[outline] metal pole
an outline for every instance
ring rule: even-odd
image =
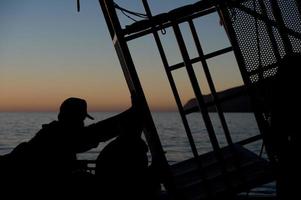
[[[178,91],[177,90],[176,85],[169,66],[164,50],[164,49],[159,36],[153,25],[152,26],[152,32],[159,51],[160,56],[162,60],[170,85],[176,101],[177,106],[179,110],[182,121],[188,138],[190,145],[194,158],[198,158],[198,154],[196,146],[190,129],[189,124],[185,115],[183,108]],[[152,16],[152,14],[148,5],[147,1],[143,1],[143,4],[145,8],[146,13],[148,16],[150,20]]]
[[[182,34],[180,30],[179,25],[174,23],[173,27],[178,44],[180,50],[182,55],[183,60],[185,64],[188,75],[195,95],[200,107],[200,111],[201,111],[208,133],[210,140],[214,150],[216,151],[220,151],[220,148],[214,130],[206,105],[196,77],[192,64],[191,65],[190,60]]]
[[[267,22],[265,22],[266,27],[267,29],[268,35],[270,39],[273,49],[273,51],[277,60],[278,63],[281,59],[281,58],[278,48],[277,42],[275,38],[275,36],[273,32],[272,26]],[[259,2],[260,7],[262,11],[262,15],[267,18],[268,18],[267,10],[265,5],[263,1],[259,0],[258,2]],[[260,19],[256,19],[255,15],[254,18],[255,20],[259,20]]]
[[[216,108],[222,125],[226,139],[228,143],[229,144],[233,144],[231,136],[221,107],[219,99],[210,73],[208,65],[204,56],[203,50],[202,49],[201,44],[199,40],[198,35],[193,22],[194,21],[190,20],[188,22],[191,30],[194,41],[196,45],[197,50],[200,58],[201,58],[201,62],[207,79],[208,84],[210,88],[213,98],[214,99]]]
[[[301,1],[300,0],[296,0],[295,2],[297,6],[299,13],[299,18],[301,15]]]
[[[285,49],[288,54],[291,54],[293,52],[293,48],[289,38],[288,35],[288,34],[285,30],[285,28],[286,26],[282,16],[282,12],[279,6],[278,1],[279,0],[270,0],[271,8],[272,6],[272,11],[277,23],[279,24],[279,32],[283,41]]]
[[[154,166],[156,166],[161,169],[167,169],[168,165],[161,143],[158,135],[148,106],[145,97],[138,75],[136,71],[130,52],[124,38],[119,20],[117,16],[113,0],[99,0],[106,21],[120,62],[129,89],[132,95],[136,95],[141,102],[143,109],[144,133],[148,143],[152,156]]]
[[[251,80],[249,79],[248,72],[245,67],[245,62],[236,37],[235,31],[231,23],[231,18],[228,13],[227,8],[224,4],[220,4],[220,13],[223,17],[225,19],[224,22],[227,29],[228,34],[230,42],[231,42],[238,65],[245,85],[249,88],[251,88],[252,84]],[[248,90],[249,95],[250,93],[250,98],[254,112],[255,118],[257,122],[261,134],[262,134],[264,142],[266,143],[266,147],[268,156],[271,161],[274,161],[273,155],[270,149],[270,147],[268,143],[267,144],[266,133],[268,132],[269,126],[263,115],[261,111],[257,109],[259,107],[255,98],[255,94],[253,90]]]

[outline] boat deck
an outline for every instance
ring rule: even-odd
[[[240,145],[233,145],[221,149],[222,161],[222,166],[213,151],[199,156],[199,159],[190,159],[172,166],[172,172],[177,190],[183,195],[185,199],[194,200],[199,200],[230,196],[243,192],[245,192],[260,185],[270,182],[274,180],[272,167],[268,161],[258,156]]]

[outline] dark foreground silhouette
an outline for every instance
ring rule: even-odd
[[[58,116],[58,120],[42,126],[42,129],[31,139],[18,145],[13,151],[6,155],[0,157],[0,163],[1,189],[12,194],[21,190],[29,194],[36,194],[42,192],[53,195],[63,194],[74,197],[81,195],[92,197],[96,195],[102,197],[102,199],[114,199],[128,197],[140,197],[144,196],[143,200],[152,196],[155,188],[149,172],[147,153],[148,149],[146,143],[140,138],[142,133],[140,112],[133,106],[129,109],[115,116],[88,126],[84,126],[84,120],[87,118],[94,119],[87,112],[87,104],[85,100],[77,98],[68,98],[62,103]],[[77,154],[98,146],[99,142],[107,141],[116,137],[116,139],[109,143],[100,154],[97,160],[96,175],[91,174],[85,171],[77,160],[76,155]]]
[[[299,187],[301,178],[300,173],[301,166],[300,163],[301,142],[300,137],[301,132],[300,125],[300,116],[301,108],[300,94],[298,94],[300,91],[299,75],[301,58],[300,54],[295,53],[290,55],[285,56],[279,66],[279,69],[273,86],[271,102],[271,131],[270,136],[271,146],[278,164],[276,169],[277,191],[279,199],[294,199],[300,195]]]
[[[132,133],[129,137],[125,135],[121,135],[105,147],[100,153],[96,162],[96,185],[103,190],[102,194],[110,199],[155,199],[159,197],[159,190],[157,182],[156,184],[155,174],[153,174],[152,169],[148,166],[147,147],[145,143],[141,138],[141,130],[137,129],[130,132]]]

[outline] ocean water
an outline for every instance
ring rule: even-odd
[[[46,124],[57,119],[57,114],[50,112],[23,113],[11,112],[10,113],[0,112],[0,155],[8,153],[16,146],[23,141],[27,141],[35,135],[41,127],[42,124]],[[156,112],[152,114],[163,148],[166,153],[167,160],[172,164],[192,157],[190,147],[180,116],[177,112]],[[237,142],[259,134],[259,131],[253,114],[249,113],[226,113],[225,116],[233,141]],[[212,149],[207,132],[200,113],[194,113],[187,116],[192,132],[193,137],[200,155],[201,154],[211,151]],[[225,140],[224,133],[217,114],[211,112],[210,117],[212,122],[221,147],[228,145]],[[100,151],[108,142],[100,143],[98,147],[87,152],[78,155],[78,159],[95,159]],[[118,113],[95,112],[90,114],[96,119],[94,121],[86,119],[85,124],[87,125],[92,123],[118,114]],[[272,183],[257,189],[256,192],[267,193],[273,193],[275,189],[274,184]],[[257,142],[247,145],[246,147],[259,155],[262,146],[261,142]],[[264,152],[262,156],[266,156]]]
[[[0,155],[10,152],[11,150],[21,142],[27,141],[31,138],[38,132],[42,125],[57,119],[57,114],[51,112],[29,113],[30,112],[20,113],[10,112],[12,113],[0,113]],[[172,163],[187,159],[192,156],[189,143],[183,126],[181,120],[180,115],[176,112],[157,112],[152,114],[159,136],[167,156],[168,161]],[[258,128],[254,116],[250,113],[226,113],[225,116],[234,142],[242,140],[255,135],[259,134]],[[200,113],[195,113],[188,116],[189,123],[199,154],[201,154],[212,150],[207,132]],[[216,113],[211,113],[210,116],[219,140],[220,146],[225,146],[226,144],[223,130]],[[85,124],[88,125],[97,121],[116,115],[117,113],[111,113],[98,112],[90,114],[96,119],[94,120],[86,119]],[[79,156],[86,159],[93,159],[93,154],[97,154],[107,143],[100,143],[99,147]],[[260,151],[261,144],[255,143],[249,147],[256,152]]]

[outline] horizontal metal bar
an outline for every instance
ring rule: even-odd
[[[219,94],[217,94],[219,97],[219,103],[222,103],[230,100],[243,95],[248,94],[248,91],[246,87],[244,90],[237,91],[236,93],[232,94],[222,97],[221,98]],[[199,107],[197,105],[194,107],[190,107],[192,108],[185,109],[185,113],[186,115],[190,114],[194,112],[198,112],[199,111]],[[216,102],[212,100],[210,101],[209,101],[205,103],[206,107],[210,107],[215,105],[216,103]]]
[[[260,66],[256,69],[249,72],[248,73],[249,76],[256,75],[260,73],[262,74],[263,73],[268,70],[275,68],[279,66],[279,63],[275,62],[277,63],[273,63],[265,66]]]
[[[247,13],[256,18],[257,17],[259,19],[272,26],[277,27],[279,28],[279,24],[275,21],[270,19],[267,17],[252,10],[251,9],[241,5],[235,5],[235,7]],[[282,27],[284,31],[293,36],[299,39],[301,39],[301,33],[295,31],[291,29],[286,27]]]
[[[229,52],[233,50],[233,48],[232,47],[228,47],[223,49],[207,54],[206,56],[205,54],[203,59],[209,59],[213,57],[215,57]],[[178,69],[185,66],[184,62],[182,62],[177,64],[176,64],[169,67],[169,70],[173,71],[174,70]],[[201,57],[196,57],[190,60],[191,64],[194,64],[201,61],[202,59]]]
[[[262,139],[262,135],[257,135],[252,137],[251,137],[244,140],[242,140],[238,142],[237,143],[237,144],[244,145],[257,141]]]
[[[248,95],[254,91],[260,88],[263,88],[268,87],[271,85],[273,85],[275,80],[274,77],[268,77],[264,79],[253,83],[250,85],[244,85],[244,88],[241,90],[236,91],[235,93],[229,94],[225,96],[221,96],[220,93],[217,94],[219,98],[219,103],[222,103],[230,100],[243,95]],[[196,106],[184,109],[186,115],[190,114],[191,113],[200,111],[198,106],[196,104]],[[206,102],[205,101],[205,106],[208,107],[214,106],[216,103],[215,101],[211,100]],[[228,90],[226,90],[222,91],[224,92]],[[255,112],[256,110],[252,111]],[[227,89],[229,90],[230,89],[232,88]],[[262,111],[263,110],[259,111],[262,112]]]
[[[128,26],[127,25],[125,29],[123,29],[123,33],[125,36],[125,40],[128,41],[144,36],[153,32],[153,30],[158,31],[165,29],[172,26],[172,23],[169,21],[165,23],[163,23],[159,25],[153,25],[155,29],[151,29],[151,25],[152,25],[150,20],[142,20],[135,23],[142,23],[140,24],[146,23],[150,23],[150,25],[147,24],[147,26],[145,25],[144,24],[145,28],[141,30],[139,30],[136,28],[132,30],[129,30],[130,28],[133,24]],[[196,13],[193,14],[176,20],[175,19],[173,20],[178,22],[179,24],[187,21],[193,19],[210,14],[217,11],[215,7]]]
[[[205,59],[209,59],[215,57],[229,52],[233,50],[233,49],[232,45],[231,47],[228,47],[214,52],[204,55]]]
[[[176,64],[169,67],[170,72],[171,71],[181,68],[185,66],[184,62],[183,62]],[[195,57],[197,58],[194,58],[190,60],[191,64],[194,64],[201,61],[201,58],[199,57]]]

